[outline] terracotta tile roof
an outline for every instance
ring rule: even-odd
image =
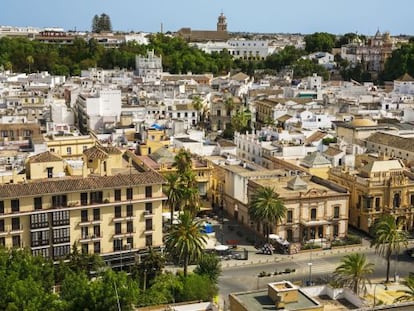
[[[56,154],[49,151],[47,151],[33,156],[29,158],[29,162],[32,163],[37,163],[54,162],[58,162],[63,160],[60,156]]]
[[[324,137],[328,135],[326,132],[318,131],[316,131],[308,137],[306,138],[305,143],[310,143],[319,141],[324,138]]]
[[[402,137],[395,135],[385,133],[381,132],[376,132],[371,135],[365,139],[367,142],[371,142],[375,144],[391,147],[412,152],[414,152],[414,138],[410,137]],[[368,150],[369,148],[371,146],[368,146]]]
[[[118,148],[114,147],[109,147],[93,146],[93,147],[86,149],[83,153],[90,159],[107,159],[109,154],[120,154],[122,153]]]
[[[160,184],[164,183],[164,178],[158,173],[154,171],[149,171],[137,174],[123,174],[113,176],[91,177],[83,178],[79,177],[73,178],[74,177],[65,178],[36,180],[20,184],[8,184],[0,185],[0,198],[12,198],[28,196],[33,196],[47,194],[53,194],[74,192],[94,190],[111,189],[117,187],[125,187],[131,185],[145,185]]]
[[[328,149],[322,153],[325,155],[330,156],[335,156],[343,152],[339,149],[332,147],[328,147]]]

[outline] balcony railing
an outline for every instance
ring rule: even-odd
[[[82,235],[80,239],[79,238],[79,242],[83,243],[85,242],[96,241],[101,240],[103,235],[101,231],[99,234]]]
[[[81,218],[81,220],[79,224],[81,226],[86,226],[94,224],[100,224],[102,222],[102,218],[101,217],[97,218],[93,217],[89,217],[87,218]]]

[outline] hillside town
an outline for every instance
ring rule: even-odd
[[[376,83],[395,50],[408,43],[408,38],[378,31],[362,40],[358,37],[330,51],[317,51],[301,56],[300,60],[321,66],[329,76],[313,73],[298,78],[291,65],[278,72],[257,68],[251,72],[230,70],[214,74],[209,72],[166,72],[163,55],[151,48],[147,33],[67,32],[62,29],[0,26],[0,38],[23,38],[49,45],[73,45],[80,37],[87,42],[92,40],[105,49],[118,49],[129,42],[149,47],[144,53],[135,55],[133,67],[105,69],[95,66],[80,69],[79,75],[56,74],[46,71],[32,71],[37,59],[27,59],[28,71],[16,72],[11,65],[1,64],[0,71],[0,245],[6,249],[26,249],[32,255],[57,263],[68,259],[75,250],[81,254],[98,255],[113,271],[129,271],[155,251],[161,254],[170,250],[172,239],[170,230],[184,221],[187,210],[204,227],[203,251],[222,252],[245,244],[258,252],[269,243],[271,256],[296,260],[344,246],[357,235],[357,248],[370,241],[380,249],[377,257],[385,254],[380,248],[395,242],[377,240],[376,231],[388,216],[407,239],[385,251],[387,260],[406,253],[414,228],[414,148],[414,79],[407,71],[393,80]],[[371,286],[371,300],[344,285],[330,290],[326,284],[314,284],[306,269],[307,284],[295,283],[287,277],[269,281],[265,288],[236,293],[186,309],[169,306],[171,310],[414,310],[413,302],[376,304],[376,293],[383,285]],[[304,50],[309,42],[301,34],[234,34],[227,31],[227,17],[222,13],[217,17],[217,30],[197,30],[182,28],[166,36],[178,38],[193,48],[210,55],[226,53],[234,60],[252,62],[265,60],[289,47]],[[360,67],[372,77],[368,82],[342,78],[337,63],[339,59]],[[282,212],[265,216],[253,212],[260,201],[259,195],[283,205]],[[323,295],[336,302],[335,295],[353,304],[354,308],[324,306]],[[270,257],[253,251],[248,260],[252,265]],[[188,266],[195,265],[195,257],[183,262],[168,263],[186,271]],[[150,271],[144,268],[144,292]],[[401,279],[410,277],[409,271],[400,271]],[[393,287],[388,267],[386,279]],[[394,282],[398,283],[399,274],[394,273]],[[235,256],[229,262],[238,262]]]

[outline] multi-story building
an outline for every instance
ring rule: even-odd
[[[75,135],[71,133],[57,133],[53,134],[44,135],[45,143],[47,146],[47,150],[63,157],[64,158],[82,158],[84,151],[94,146],[97,142],[96,138],[91,135]]]
[[[65,176],[65,163],[60,156],[47,152],[29,158],[27,165],[27,180],[23,183],[0,185],[0,244],[7,247],[26,247],[35,255],[41,255],[55,260],[66,257],[74,244],[84,253],[99,254],[113,266],[132,263],[136,254],[143,253],[148,246],[157,247],[162,246],[162,201],[166,199],[162,192],[163,177],[154,171],[136,172],[131,165],[123,163],[121,152],[112,152],[111,148],[95,147],[86,150],[84,155],[86,163],[104,167],[106,162],[114,165],[120,162],[125,167],[102,171],[95,169],[94,174],[87,177]],[[84,165],[84,171],[92,171]]]
[[[136,56],[136,67],[137,75],[142,78],[146,82],[151,82],[160,81],[163,70],[162,65],[162,56],[156,56],[153,50],[147,52],[147,57],[139,56],[141,55]]]
[[[290,177],[250,179],[247,188],[249,199],[259,187],[272,187],[284,204],[287,210],[286,215],[281,222],[271,229],[273,233],[293,243],[301,243],[309,240],[324,242],[332,240],[335,238],[342,238],[346,236],[348,228],[348,212],[349,194],[346,188],[337,185],[332,182],[313,176],[295,176]],[[259,223],[253,223],[252,225],[257,232],[265,233],[266,228]],[[238,214],[248,219],[248,209],[239,209]]]
[[[390,214],[403,221],[407,230],[413,230],[414,184],[414,175],[405,168],[401,160],[395,160],[375,159],[364,156],[360,164],[355,166],[358,168],[354,170],[339,167],[330,169],[329,174],[329,179],[342,186],[348,189],[350,193],[349,216],[349,224],[365,232],[370,233],[370,229],[383,214]]]

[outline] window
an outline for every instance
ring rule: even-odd
[[[116,251],[118,251],[122,250],[122,246],[123,240],[121,239],[117,239],[113,240],[113,249],[114,253]]]
[[[147,247],[152,246],[152,242],[153,238],[152,240],[152,235],[147,235],[145,238],[145,244]]]
[[[47,170],[47,178],[53,178],[53,167],[48,167],[46,168]]]
[[[99,238],[101,236],[100,229],[100,225],[94,225],[93,230],[93,234],[95,238]]]
[[[0,246],[3,246],[4,248],[5,244],[5,237],[0,237]]]
[[[133,222],[131,221],[129,221],[126,223],[127,227],[127,233],[133,233]]]
[[[145,189],[145,197],[147,198],[151,198],[152,196],[152,186],[146,186]]]
[[[31,229],[34,229],[45,228],[49,226],[48,215],[47,213],[41,213],[37,214],[34,214],[30,216],[30,225]]]
[[[34,198],[34,209],[37,210],[42,209],[42,197],[38,197]]]
[[[56,259],[60,258],[65,257],[70,253],[70,245],[65,245],[63,246],[57,246],[53,247],[53,258]]]
[[[0,201],[0,214],[4,214],[4,201]]]
[[[87,205],[88,203],[88,193],[80,193],[80,197],[81,205]]]
[[[71,149],[71,147],[67,147],[66,149],[67,155],[71,155],[72,154]]]
[[[66,243],[70,242],[70,228],[59,228],[57,229],[53,229],[53,243],[55,244]],[[82,232],[81,230],[81,234],[82,236]]]
[[[336,223],[333,227],[333,232],[334,238],[338,237],[339,231],[339,225],[337,224]]]
[[[289,210],[288,212],[287,210],[287,223],[292,223],[293,221],[293,211]]]
[[[18,236],[13,236],[12,239],[12,246],[15,247],[20,247],[21,243],[20,244],[21,238],[20,240],[20,235],[16,235]]]
[[[11,202],[11,209],[12,213],[18,213],[20,209],[19,203],[19,199],[12,199]]]
[[[381,206],[380,207],[381,203],[381,199],[380,197],[376,197],[375,200],[375,207],[376,211],[379,211]],[[412,195],[411,198],[412,206],[414,203],[414,195]]]
[[[94,243],[94,252],[95,254],[99,254],[101,251],[101,246],[99,241],[95,242]]]
[[[128,200],[132,200],[133,198],[133,189],[131,188],[127,188],[126,191],[126,199]]]
[[[88,222],[88,210],[81,210],[81,222]]]
[[[115,223],[115,234],[121,234],[121,223]]]
[[[316,220],[316,208],[312,208],[311,211],[311,220]]]
[[[0,219],[0,232],[4,232],[5,230],[5,228],[4,219]]]
[[[146,219],[145,222],[145,230],[147,231],[151,231],[153,230],[153,226],[152,219]]]
[[[133,247],[133,237],[127,237],[127,247],[130,251]]]
[[[89,232],[88,227],[81,227],[81,238],[83,239],[87,239],[89,236]]]
[[[52,217],[52,222],[53,226],[58,226],[69,225],[70,221],[69,220],[69,211],[60,211],[56,212],[53,212]]]
[[[84,244],[82,244],[81,250],[82,254],[88,254],[89,250],[88,244],[86,243]]]
[[[93,220],[95,221],[99,221],[100,219],[100,210],[98,207],[97,209],[93,209]]]
[[[339,215],[340,211],[340,207],[339,206],[335,206],[334,209],[334,216],[332,216],[336,219],[340,217]]]
[[[133,205],[129,204],[130,205],[126,205],[127,213],[127,217],[133,217]]]
[[[114,192],[115,201],[121,201],[121,189],[115,189]]]
[[[287,241],[292,242],[293,240],[293,233],[292,229],[287,229]]]
[[[20,218],[16,217],[18,218],[12,218],[12,229],[13,231],[18,230],[20,230]]]
[[[40,231],[32,232],[31,235],[31,246],[33,247],[40,246],[49,245],[49,230],[44,230],[46,231]]]
[[[102,203],[103,201],[103,192],[101,191],[94,191],[96,192],[91,192],[90,195],[90,204],[98,203]]]
[[[57,196],[52,196],[52,207],[56,208],[57,207],[66,207],[67,205],[67,195],[55,195]]]
[[[145,204],[145,213],[151,215],[152,213],[152,204],[153,203],[149,202]]]
[[[115,218],[121,218],[122,211],[122,207],[119,205],[120,206],[115,206],[114,210],[115,214]]]

